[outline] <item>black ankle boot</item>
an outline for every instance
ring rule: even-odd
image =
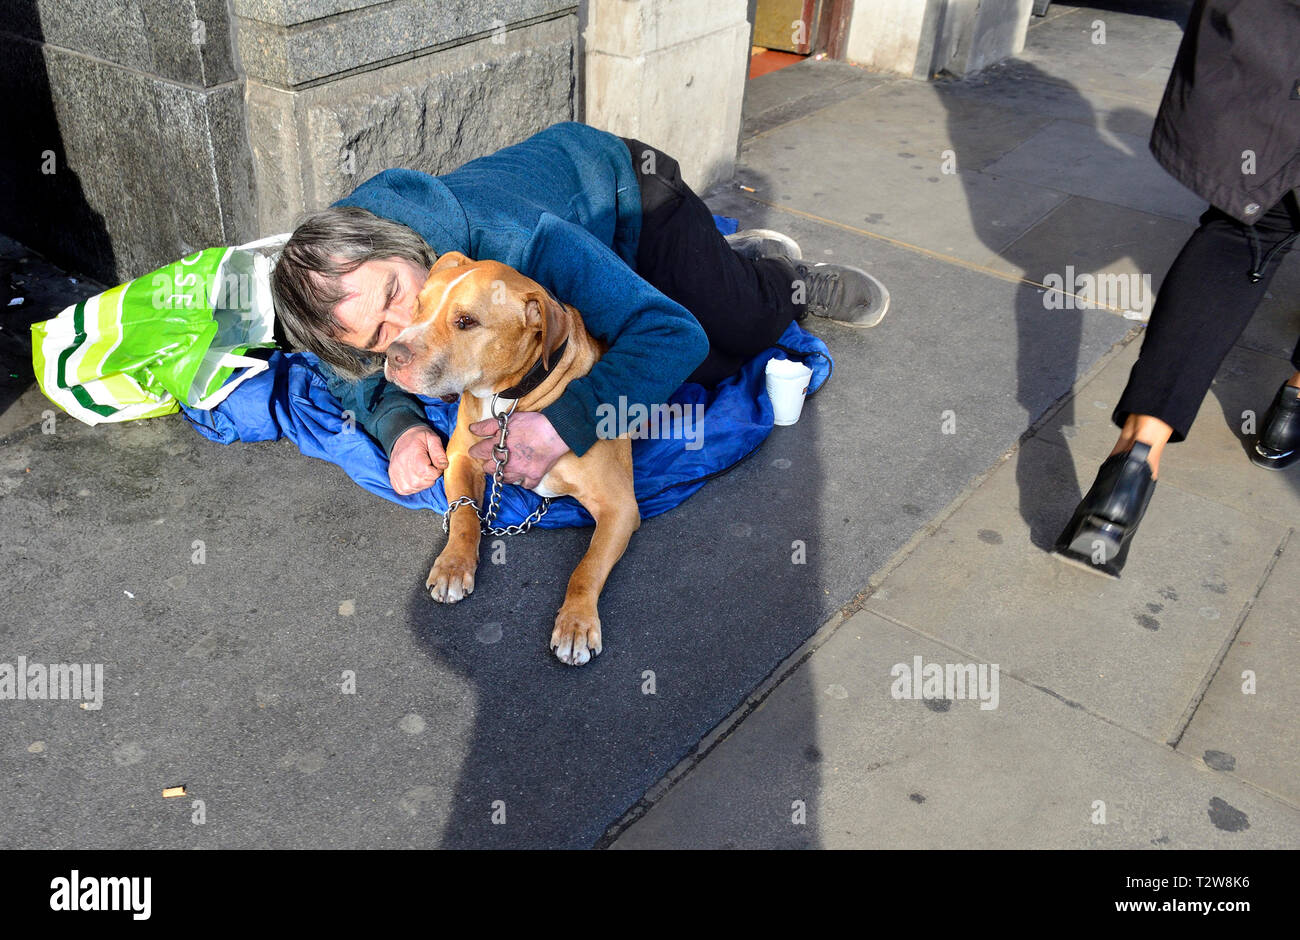
[[[1053,551],[1061,558],[1103,575],[1118,578],[1125,564],[1131,540],[1147,508],[1156,484],[1147,461],[1150,446],[1136,441],[1129,451],[1111,456],[1101,466],[1095,481],[1056,543]]]
[[[1278,391],[1265,417],[1250,457],[1254,464],[1272,469],[1284,469],[1300,459],[1300,389],[1284,384]]]

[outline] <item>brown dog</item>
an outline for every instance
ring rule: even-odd
[[[417,316],[388,349],[387,377],[406,390],[431,397],[460,395],[457,423],[446,449],[449,464],[443,476],[448,505],[465,495],[482,507],[486,480],[481,463],[467,452],[480,439],[469,431],[470,424],[490,417],[493,394],[514,388],[540,362],[548,371],[540,383],[517,399],[514,412],[538,411],[558,398],[570,381],[586,374],[606,349],[587,332],[576,309],[553,299],[547,291],[512,268],[494,261],[474,262],[456,251],[440,256],[419,295]],[[534,489],[543,496],[573,495],[597,521],[591,545],[572,575],[549,644],[562,662],[580,666],[603,649],[597,602],[607,578],[641,521],[634,494],[630,442],[625,438],[597,440],[582,457],[565,453]],[[479,520],[471,507],[462,506],[451,514],[449,538],[425,582],[434,600],[455,604],[473,591],[480,539]],[[498,400],[497,411],[507,410],[510,400]]]

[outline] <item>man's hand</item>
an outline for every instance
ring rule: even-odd
[[[440,437],[426,425],[416,425],[401,434],[393,446],[389,464],[389,478],[394,491],[401,495],[410,495],[428,488],[434,484],[449,464]]]
[[[536,487],[551,468],[570,449],[545,416],[538,412],[517,412],[509,418],[507,444],[509,456],[504,468],[503,482],[522,485],[530,489]],[[469,429],[473,434],[489,439],[479,441],[470,448],[469,456],[482,460],[484,472],[490,475],[495,473],[496,466],[492,448],[497,441],[498,425],[495,419],[486,419],[471,424]]]

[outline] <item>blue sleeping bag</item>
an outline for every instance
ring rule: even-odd
[[[691,416],[691,423],[669,423],[665,435],[633,440],[634,487],[642,518],[648,518],[677,506],[701,487],[707,479],[729,469],[755,450],[774,428],[772,407],[765,388],[765,366],[773,356],[803,361],[812,371],[807,394],[812,395],[829,377],[834,367],[827,346],[793,322],[778,340],[777,346],[764,351],[711,391],[693,383],[684,383],[666,403]],[[181,406],[184,415],[201,435],[223,444],[290,438],[302,453],[339,465],[362,487],[401,505],[445,512],[447,504],[442,478],[432,487],[407,497],[395,493],[388,480],[388,460],[380,446],[364,431],[345,425],[340,402],[330,393],[313,354],[273,352],[266,372],[247,380],[212,411]],[[518,525],[542,502],[538,495],[517,485],[506,485],[494,525]],[[574,498],[556,498],[537,526],[547,528],[594,525],[594,520]],[[446,440],[455,427],[458,404],[422,398],[429,422]],[[737,231],[737,219],[714,215],[715,225],[724,236]]]
[[[675,507],[700,488],[708,478],[725,471],[752,453],[773,429],[773,411],[765,389],[764,369],[772,357],[802,360],[813,372],[807,391],[811,396],[830,375],[834,365],[827,346],[793,322],[774,346],[755,357],[738,372],[710,391],[695,383],[684,383],[667,403],[682,406],[682,414],[703,415],[701,426],[674,424],[672,436],[632,440],[635,492],[643,519]],[[389,484],[387,458],[378,444],[360,428],[346,427],[340,403],[330,392],[312,354],[272,352],[267,371],[245,382],[211,411],[182,407],[183,413],[201,435],[223,444],[289,438],[302,453],[339,465],[362,487],[401,505],[444,512],[447,504],[441,477],[433,487],[410,496],[397,495]],[[505,486],[495,525],[519,524],[539,504],[541,497],[520,486]],[[547,528],[593,525],[592,518],[575,499],[556,498],[537,526]],[[446,439],[454,429],[458,404],[422,398],[430,424]]]

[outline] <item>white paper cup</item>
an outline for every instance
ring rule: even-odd
[[[800,363],[790,360],[773,358],[768,361],[765,371],[766,386],[767,392],[772,402],[774,414],[774,424],[782,426],[794,425],[799,419],[812,373],[812,369]]]

